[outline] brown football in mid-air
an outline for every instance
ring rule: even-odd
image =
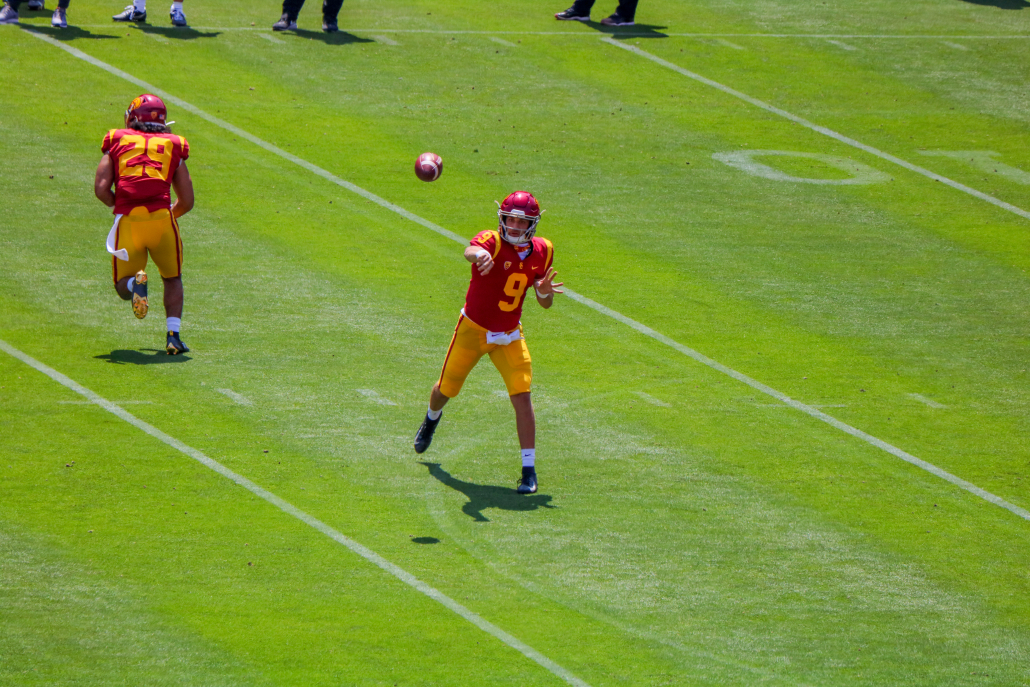
[[[419,179],[426,182],[434,181],[439,178],[442,172],[442,160],[439,155],[429,152],[419,155],[415,165],[415,172]]]

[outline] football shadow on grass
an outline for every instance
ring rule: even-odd
[[[481,512],[488,508],[512,511],[532,511],[541,508],[557,508],[551,502],[552,496],[544,494],[521,495],[513,488],[489,485],[481,485],[457,479],[441,468],[439,463],[422,462],[428,469],[430,475],[445,485],[465,495],[469,500],[462,508],[463,512],[478,522],[490,522]]]
[[[93,358],[115,364],[129,364],[142,365],[176,363],[184,363],[192,359],[187,355],[183,354],[175,355],[168,355],[166,351],[161,349],[119,350],[113,350],[110,354],[98,355]]]

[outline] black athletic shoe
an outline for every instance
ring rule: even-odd
[[[631,26],[635,25],[633,19],[625,19],[617,12],[600,21],[602,25],[616,27]]]
[[[339,32],[338,24],[336,19],[323,18],[322,27],[323,32],[330,33]]]
[[[435,430],[441,419],[442,415],[436,420],[430,420],[427,414],[415,437],[414,446],[416,453],[420,454],[426,451],[431,444]]]
[[[283,13],[279,21],[272,25],[272,29],[275,31],[297,30],[297,24],[296,19],[291,19],[287,13]]]
[[[113,16],[112,19],[117,22],[136,22],[141,23],[146,22],[147,15],[145,10],[141,12],[136,11],[133,5],[129,5],[119,14]]]
[[[589,13],[584,15],[576,11],[574,7],[570,7],[570,8],[554,15],[557,20],[565,21],[570,20],[583,22],[587,22],[590,20]]]
[[[27,6],[30,11],[41,11],[45,10],[45,2],[42,0],[29,0]]]
[[[537,482],[537,476],[534,468],[528,468],[524,467],[522,471],[522,475],[518,483],[517,492],[520,494],[532,494],[536,492],[538,487]]]
[[[188,352],[191,350],[180,340],[179,333],[170,331],[167,332],[166,351],[168,355],[175,355]]]

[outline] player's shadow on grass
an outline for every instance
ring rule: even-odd
[[[216,31],[210,32],[203,32],[187,27],[158,27],[143,23],[139,23],[131,27],[144,33],[157,36],[162,36],[169,39],[184,40],[194,40],[200,38],[214,38],[219,36],[220,32]]]
[[[1025,0],[961,0],[968,3],[985,6],[991,6],[1006,10],[1016,10],[1030,7],[1030,3]]]
[[[638,23],[632,26],[620,27],[607,26],[598,22],[589,21],[582,24],[600,32],[610,35],[613,39],[620,40],[636,38],[668,38],[668,35],[660,31],[668,27],[663,26],[640,24]]]
[[[478,522],[490,522],[482,513],[483,509],[492,508],[513,511],[530,511],[542,508],[556,508],[550,503],[552,496],[543,494],[521,495],[513,488],[488,485],[481,485],[457,479],[441,468],[439,463],[421,462],[428,468],[430,475],[445,485],[465,495],[469,500],[462,508],[463,512]]]
[[[115,364],[130,364],[141,365],[175,363],[183,363],[192,359],[186,354],[168,355],[166,351],[161,349],[151,349],[129,350],[119,349],[103,355],[95,356],[96,359]]]
[[[42,26],[28,25],[24,27],[29,31],[41,34],[60,41],[70,41],[78,39],[114,39],[118,36],[106,34],[94,34],[87,30],[73,26],[69,26],[64,29],[60,29],[48,26]]]
[[[303,29],[297,29],[292,32],[299,37],[321,41],[330,45],[342,45],[354,43],[375,43],[373,39],[362,38],[344,31],[340,31],[332,33],[328,33]]]

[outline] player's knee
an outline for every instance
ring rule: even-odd
[[[449,399],[456,397],[459,393],[462,387],[464,380],[456,382],[450,380],[444,379],[434,388],[443,396]]]

